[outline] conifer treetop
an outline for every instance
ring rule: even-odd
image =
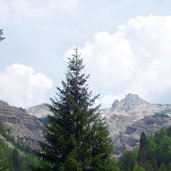
[[[78,48],[74,48],[74,53],[68,60],[68,66],[66,76],[64,81],[62,81],[62,88],[57,87],[56,96],[50,100],[52,103],[49,107],[54,115],[49,117],[49,123],[44,132],[44,136],[47,142],[42,144],[42,153],[44,154],[44,158],[48,159],[54,166],[55,170],[64,171],[74,171],[81,170],[79,171],[87,170],[92,171],[97,170],[112,171],[111,157],[112,155],[112,146],[111,139],[109,136],[109,131],[107,126],[104,120],[98,111],[98,107],[93,107],[94,103],[98,96],[92,97],[92,93],[89,89],[87,82],[89,76],[81,72],[84,67],[83,60],[78,52]]]

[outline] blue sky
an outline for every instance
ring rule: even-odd
[[[94,93],[102,94],[99,100],[103,107],[110,107],[115,98],[123,98],[125,94],[130,92],[138,94],[147,100],[153,103],[171,103],[171,98],[170,94],[171,90],[170,76],[171,72],[171,60],[170,56],[171,48],[171,14],[170,9],[171,5],[171,1],[167,0],[108,0],[104,1],[92,0],[67,0],[63,1],[59,0],[0,0],[0,28],[3,28],[6,39],[0,43],[1,58],[0,71],[0,92],[1,96],[0,99],[8,101],[12,105],[27,107],[48,101],[49,97],[54,96],[55,86],[60,86],[60,82],[66,71],[66,56],[70,56],[71,50],[75,44],[78,44],[81,53],[86,65],[86,72],[91,74],[89,84]]]

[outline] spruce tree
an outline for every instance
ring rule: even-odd
[[[140,142],[138,154],[138,162],[143,164],[144,163],[149,160],[148,156],[149,150],[149,146],[147,138],[145,133],[143,131],[140,136]]]
[[[95,107],[94,106],[95,101],[99,96],[92,97],[92,93],[89,89],[87,82],[89,75],[85,75],[82,71],[84,67],[82,59],[78,53],[78,49],[76,48],[73,55],[69,58],[66,76],[66,80],[62,82],[62,88],[57,87],[57,89],[55,97],[51,99],[51,105],[49,105],[50,110],[53,112],[53,116],[48,116],[49,122],[47,126],[44,131],[44,135],[46,142],[41,144],[42,149],[42,153],[45,159],[49,160],[52,164],[55,170],[56,171],[109,171],[116,170],[112,160],[112,146],[111,139],[109,135],[109,131],[104,119],[101,116],[99,112],[99,106]]]
[[[2,29],[0,29],[0,41],[4,39],[4,37],[2,37],[3,33]]]

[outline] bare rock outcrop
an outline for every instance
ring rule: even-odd
[[[115,146],[114,155],[118,157],[126,150],[130,150],[134,147],[137,147],[139,144],[139,140],[141,132],[145,132],[148,134],[152,134],[160,129],[160,128],[165,127],[171,126],[171,105],[167,104],[168,105],[152,104],[142,99],[137,95],[132,94],[128,94],[125,98],[119,101],[115,100],[111,107],[112,108],[100,110],[104,117],[105,116],[106,120],[109,125],[111,136],[113,140],[114,146]]]
[[[39,148],[39,144],[38,143],[39,141],[43,141],[42,129],[43,125],[37,118],[28,114],[26,110],[24,109],[8,105],[8,103],[1,101],[0,102],[0,120],[8,130],[9,130],[11,134],[16,140],[21,141],[26,145],[30,146],[32,149],[36,149]]]

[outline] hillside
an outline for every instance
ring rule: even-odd
[[[5,171],[33,171],[37,170],[48,171],[52,170],[50,165],[47,161],[43,160],[40,156],[37,155],[37,153],[25,144],[20,141],[17,141],[15,137],[14,137],[10,134],[9,130],[7,130],[2,122],[0,122],[0,170]]]
[[[11,106],[7,103],[3,101],[0,101],[0,119],[2,123],[3,123],[5,127],[16,140],[22,142],[26,145],[27,145],[33,149],[35,149],[39,148],[38,141],[43,141],[43,137],[41,127],[42,129],[43,124],[34,116],[32,116],[24,109],[12,106]]]

